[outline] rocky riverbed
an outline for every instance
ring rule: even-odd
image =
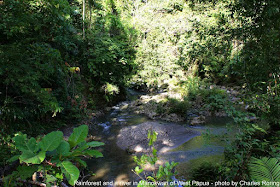
[[[229,121],[226,117],[215,116],[210,117],[218,120],[213,122],[209,122],[209,116],[204,111],[200,110],[198,105],[193,110],[189,110],[183,115],[174,113],[163,115],[157,113],[155,104],[150,100],[159,99],[165,99],[169,96],[167,92],[154,95],[146,95],[144,94],[138,95],[136,99],[122,102],[115,106],[107,109],[107,113],[87,122],[89,126],[91,137],[92,139],[104,142],[106,144],[99,151],[103,152],[104,157],[88,161],[89,168],[97,174],[89,179],[93,181],[126,181],[137,180],[131,171],[135,166],[133,156],[149,152],[147,136],[149,130],[157,131],[158,135],[157,141],[155,143],[155,147],[158,151],[159,160],[156,164],[163,164],[167,161],[173,161],[181,163],[177,167],[188,162],[191,160],[203,158],[207,156],[215,156],[223,153],[224,149],[224,145],[222,141],[212,137],[219,135],[234,134],[229,132],[226,126]]]
[[[143,114],[147,115],[151,119],[156,120],[158,119],[170,122],[178,122],[187,121],[191,125],[197,125],[205,123],[206,118],[211,116],[216,117],[227,117],[227,112],[221,108],[223,107],[222,103],[205,103],[202,97],[198,95],[195,100],[186,102],[184,104],[184,95],[178,93],[168,92],[164,92],[156,94],[148,94],[140,96],[139,98],[131,102],[127,107],[131,111],[137,114]],[[233,104],[231,105],[238,105],[242,108],[247,109],[241,99],[242,95],[242,90],[240,87],[236,87],[232,88],[223,86],[211,85],[210,84],[209,88],[200,88],[203,90],[210,91],[215,89],[224,94],[224,100]],[[171,99],[179,101],[177,102],[182,102],[181,107],[185,104],[187,108],[185,112],[175,112],[168,110],[174,106],[167,101]],[[214,111],[210,104],[216,105],[220,105]]]

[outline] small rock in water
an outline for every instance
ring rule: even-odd
[[[174,113],[173,113],[166,115],[161,118],[164,119],[166,121],[170,121],[177,122],[185,120],[184,119],[178,115]]]
[[[119,110],[120,107],[118,106],[113,106],[112,109],[117,110]]]
[[[117,121],[119,125],[122,125],[126,123],[127,122],[126,119],[120,118],[118,118]]]
[[[157,113],[153,111],[154,112],[148,113],[148,116],[152,119],[154,119],[157,115]]]
[[[103,131],[108,131],[111,126],[112,125],[108,122],[104,122],[106,123],[100,123],[97,125],[103,127]]]
[[[198,125],[204,123],[205,123],[205,117],[203,116],[198,116],[200,117],[195,117],[191,120],[190,124],[193,125]]]
[[[187,115],[187,119],[195,117],[198,117],[198,115],[194,113],[190,112],[188,112]]]
[[[119,111],[115,110],[109,115],[111,116],[115,116],[119,113],[117,112]]]
[[[127,104],[125,104],[121,106],[120,109],[120,110],[124,110],[128,108],[129,105]]]
[[[118,121],[121,122],[125,122],[126,120],[122,118],[119,118]]]
[[[141,100],[145,100],[150,98],[150,96],[146,95],[144,95],[140,97]]]

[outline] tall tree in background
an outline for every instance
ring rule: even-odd
[[[235,36],[244,42],[243,50],[241,55],[242,59],[239,64],[238,68],[242,70],[245,76],[249,83],[253,84],[257,82],[265,82],[270,79],[270,75],[274,75],[278,74],[280,66],[279,62],[280,58],[280,19],[279,21],[280,13],[280,1],[276,1],[256,0],[253,1],[249,0],[236,0],[232,7],[232,12],[238,13],[238,17],[242,22],[241,26],[235,32]]]
[[[85,39],[85,13],[86,9],[85,11],[86,7],[86,3],[85,0],[83,0],[82,4],[83,6],[83,11],[82,15],[83,23],[83,39]]]

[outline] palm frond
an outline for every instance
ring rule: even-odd
[[[249,171],[251,179],[255,181],[264,181],[279,182],[280,180],[280,163],[278,159],[274,158],[270,158],[264,157],[260,159],[258,159],[253,157],[250,162],[249,165]]]

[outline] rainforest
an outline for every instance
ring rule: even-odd
[[[274,0],[0,0],[0,186],[107,186],[111,187],[132,186],[271,186],[279,186],[280,180],[280,21],[280,1]]]

